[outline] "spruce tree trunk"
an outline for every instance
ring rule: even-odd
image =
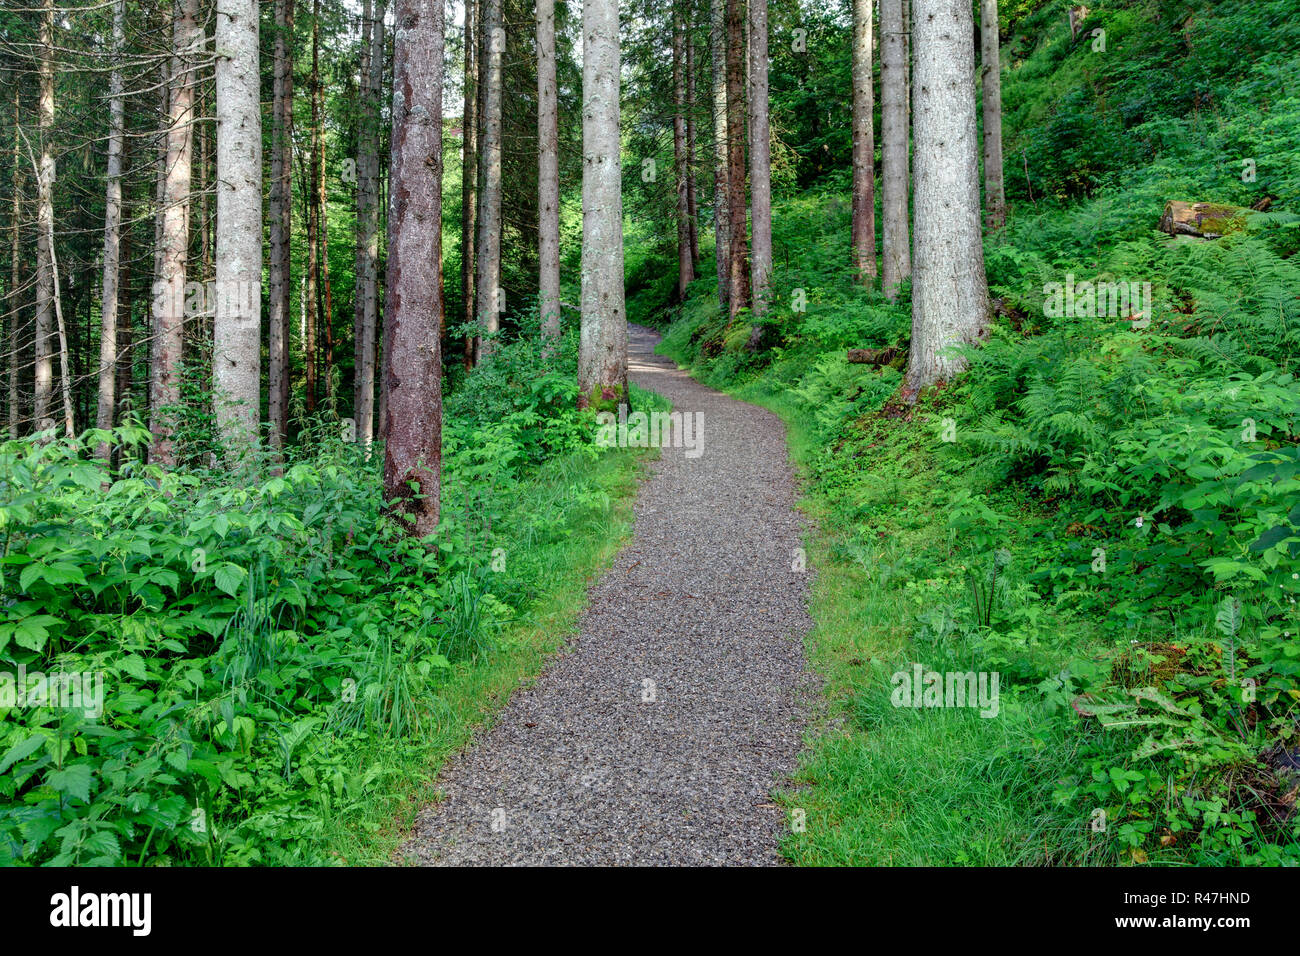
[[[294,0],[275,0],[275,24],[271,174],[269,201],[270,228],[269,279],[268,417],[271,423],[270,438],[274,447],[280,448],[287,437],[290,364],[291,286],[290,258],[292,193],[291,188],[292,158],[292,75]]]
[[[694,280],[694,260],[691,247],[690,211],[686,144],[685,87],[683,68],[686,29],[681,9],[682,0],[676,0],[672,14],[672,72],[674,107],[673,122],[674,169],[675,173],[678,265],[677,299],[684,300],[687,286]]]
[[[751,259],[753,314],[755,320],[761,320],[768,311],[770,278],[772,267],[772,244],[770,163],[770,136],[768,78],[768,39],[767,0],[749,0],[750,173],[752,246]],[[757,347],[763,329],[756,323],[749,344],[751,350]]]
[[[881,0],[880,13],[881,49],[882,230],[882,288],[889,301],[896,300],[899,284],[911,275],[909,208],[909,146],[908,55],[907,35],[909,30],[907,0]]]
[[[539,241],[539,305],[544,354],[549,355],[555,348],[560,335],[560,270],[557,71],[555,43],[555,0],[537,0],[538,103]]]
[[[106,194],[101,296],[101,324],[98,378],[96,427],[103,430],[112,429],[114,422],[117,350],[117,324],[122,208],[122,157],[124,137],[124,83],[121,67],[125,41],[125,0],[116,0],[113,17],[113,45],[114,67],[110,77],[109,134],[107,146]],[[106,461],[111,448],[106,441],[97,445],[96,456]]]
[[[693,272],[698,276],[700,255],[698,232],[698,210],[696,165],[697,159],[696,108],[696,76],[693,7],[688,1],[686,15],[685,70],[686,74],[686,123],[687,155],[686,167],[687,187],[687,199]]]
[[[38,120],[41,153],[37,180],[38,194],[37,275],[34,354],[34,389],[33,416],[35,430],[47,428],[53,391],[53,365],[51,340],[54,325],[53,304],[56,290],[52,261],[53,251],[48,238],[52,229],[53,211],[52,194],[55,170],[51,141],[53,133],[54,107],[54,67],[53,63],[54,11],[53,0],[44,0],[39,42],[41,49],[39,84]]]
[[[235,460],[258,439],[260,367],[260,285],[262,266],[262,155],[260,93],[258,0],[221,0],[216,22],[216,52],[217,204],[213,366],[218,428]]]
[[[981,0],[981,63],[983,130],[983,158],[985,185],[985,212],[988,229],[995,230],[1005,225],[1006,211],[1003,164],[1000,71],[1000,48],[998,6],[997,0]]]
[[[187,282],[193,141],[196,56],[203,43],[203,31],[198,22],[198,0],[178,0],[174,9],[173,42],[169,81],[171,86],[166,135],[166,167],[162,203],[161,248],[154,288],[154,331],[151,350],[151,429],[153,437],[149,461],[171,468],[177,464],[169,424],[163,409],[179,403],[187,300],[185,288]]]
[[[409,518],[408,533],[421,538],[436,531],[439,519],[442,397],[439,330],[442,311],[441,246],[443,0],[396,0],[395,9],[391,164],[392,188],[389,199],[385,332],[391,364],[385,371],[387,425],[384,470],[385,496],[391,508]]]
[[[715,252],[719,302],[723,310],[729,312],[730,294],[730,253],[728,239],[730,224],[729,201],[729,179],[727,87],[726,72],[726,23],[725,0],[711,0],[710,13],[711,95],[714,149],[714,202]]]
[[[478,94],[480,0],[467,0],[465,9],[464,78],[465,95],[462,117],[461,283],[463,307],[463,323],[469,325],[476,318],[475,294],[475,272],[477,263],[478,131],[480,98]],[[467,334],[464,340],[464,365],[467,370],[473,367],[475,336]]]
[[[749,305],[747,266],[747,223],[745,142],[746,138],[745,85],[746,43],[742,0],[726,0],[727,34],[726,59],[728,190],[729,321],[733,321],[739,312]]]
[[[319,251],[320,247],[320,196],[316,185],[320,177],[320,141],[322,136],[319,97],[320,84],[319,67],[319,0],[313,0],[311,71],[309,79],[310,114],[311,129],[309,141],[308,178],[303,191],[307,209],[307,317],[304,338],[304,358],[306,385],[305,408],[308,415],[316,410],[319,388],[319,348],[320,320],[322,312]]]
[[[913,402],[922,388],[951,378],[965,368],[965,359],[949,353],[954,346],[979,342],[986,331],[989,307],[982,249],[978,155],[979,148],[974,95],[974,33],[970,0],[914,0],[914,162],[915,252],[913,284],[913,324],[903,398]]]
[[[628,337],[624,295],[624,272],[621,183],[619,14],[617,0],[583,0],[583,169],[582,200],[583,218],[580,351],[578,367],[579,407],[617,411],[617,404],[628,402]]]
[[[854,0],[852,75],[852,168],[853,174],[851,228],[851,242],[854,267],[858,281],[869,285],[877,275],[875,225],[874,116],[873,78],[873,0]]]
[[[502,130],[502,65],[505,43],[501,0],[482,0],[484,12],[480,50],[481,61],[483,124],[480,159],[482,184],[478,222],[476,297],[477,320],[482,332],[489,337],[498,330],[503,291],[501,286]],[[483,338],[477,343],[476,362],[490,355],[493,348],[493,338]]]
[[[20,142],[21,101],[18,85],[15,80],[13,100],[14,135],[11,192],[10,281],[6,301],[8,325],[7,408],[7,430],[9,439],[17,439],[19,435],[19,375],[20,355],[19,334],[22,283],[21,228],[22,208]]]
[[[380,0],[375,3],[373,13],[368,0],[365,9],[364,52],[361,77],[363,96],[362,119],[362,150],[358,165],[358,227],[355,308],[355,334],[356,341],[354,414],[358,441],[369,447],[374,437],[374,395],[378,297],[379,163],[378,159],[384,44],[385,4]]]

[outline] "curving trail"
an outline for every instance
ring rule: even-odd
[[[812,624],[806,609],[809,574],[791,571],[802,530],[782,423],[773,414],[712,391],[652,352],[659,336],[631,325],[631,378],[672,400],[675,411],[703,413],[702,455],[688,458],[684,447],[666,448],[637,495],[634,536],[594,587],[577,636],[534,683],[516,693],[488,729],[442,769],[439,782],[446,798],[424,810],[400,855],[410,863],[454,865],[774,864],[787,817],[768,797],[795,767],[816,684],[805,670],[802,639]],[[646,702],[646,681],[654,681],[654,702]]]

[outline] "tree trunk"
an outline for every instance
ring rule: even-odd
[[[711,95],[714,146],[714,202],[715,252],[719,302],[724,311],[729,311],[730,295],[730,255],[728,237],[730,227],[728,163],[728,125],[726,63],[726,23],[725,0],[711,0],[710,40],[711,62]]]
[[[374,435],[375,344],[377,324],[379,199],[378,194],[379,165],[378,160],[381,87],[384,49],[384,27],[385,5],[382,1],[375,3],[374,17],[368,0],[365,9],[361,81],[363,102],[361,123],[363,132],[358,170],[358,229],[355,303],[354,308],[356,341],[354,413],[358,441],[369,447]]]
[[[409,518],[408,532],[420,538],[435,532],[439,519],[442,398],[439,329],[443,305],[441,291],[441,237],[443,0],[398,0],[396,6],[391,151],[391,174],[395,188],[390,193],[385,321],[391,364],[385,373],[387,423],[384,471],[385,496],[391,508]]]
[[[476,302],[478,324],[485,335],[491,336],[498,331],[503,292],[501,287],[502,127],[502,65],[505,43],[502,14],[502,0],[482,0],[484,13],[481,42],[481,69],[484,124],[481,147],[482,187],[478,220]],[[492,353],[493,341],[491,337],[478,341],[476,361],[480,361]]]
[[[909,208],[909,143],[908,62],[907,36],[909,30],[907,0],[881,0],[880,13],[881,49],[882,224],[882,289],[890,302],[896,299],[900,283],[911,275]]]
[[[476,315],[475,300],[475,272],[477,260],[478,132],[479,97],[478,93],[480,0],[467,0],[465,16],[464,88],[465,92],[462,114],[462,198],[461,229],[461,284],[463,304],[463,322],[466,326],[473,322]],[[474,358],[474,335],[465,334],[463,360],[466,370],[472,369]]]
[[[554,352],[560,335],[560,271],[557,72],[555,42],[555,0],[537,0],[538,95],[539,245],[539,305],[544,355]]]
[[[262,177],[258,0],[223,0],[216,26],[217,214],[213,365],[217,423],[233,460],[256,440],[258,435],[260,376],[260,282],[262,262]]]
[[[319,24],[320,0],[313,0],[311,72],[309,86],[311,131],[309,140],[308,179],[304,190],[308,216],[307,233],[307,319],[304,338],[304,358],[306,385],[305,409],[308,414],[314,413],[318,401],[319,357],[319,333],[322,308],[320,274],[320,194],[317,187],[320,176],[319,164],[321,160],[320,145],[322,134],[320,123]]]
[[[624,296],[624,271],[621,178],[619,13],[617,0],[583,0],[583,170],[582,199],[583,219],[580,350],[578,367],[579,407],[616,411],[619,404],[628,402],[628,338]]]
[[[106,197],[102,277],[100,354],[99,359],[96,428],[103,430],[112,429],[114,421],[117,350],[117,324],[122,203],[122,156],[124,137],[124,83],[121,65],[125,42],[125,0],[115,0],[113,19],[113,45],[114,67],[110,79],[109,134],[107,148]],[[110,446],[106,441],[97,445],[96,456],[106,461],[110,455]]]
[[[21,254],[21,219],[22,215],[20,139],[21,100],[15,72],[13,103],[14,131],[11,209],[11,256],[9,289],[6,298],[8,329],[7,403],[7,426],[9,439],[17,439],[19,435],[19,370],[20,360],[19,331],[21,304],[22,259]]]
[[[1006,209],[1003,169],[1000,69],[999,18],[997,0],[981,0],[981,57],[983,132],[983,153],[985,188],[985,211],[988,228],[995,231],[1005,225]]]
[[[686,170],[688,215],[693,273],[698,276],[700,256],[698,232],[698,212],[696,167],[697,147],[696,120],[696,75],[693,6],[688,1],[686,14],[685,70],[686,74],[686,133],[687,147]]]
[[[332,288],[329,253],[329,225],[327,183],[326,140],[323,124],[324,116],[323,86],[318,75],[314,93],[317,98],[317,115],[320,121],[316,145],[319,156],[316,164],[317,180],[315,186],[317,194],[319,257],[319,282],[318,289],[319,320],[318,335],[324,336],[324,382],[327,405],[333,413],[337,411],[334,368],[334,340]]]
[[[982,248],[978,154],[979,149],[974,96],[974,33],[970,0],[914,0],[914,169],[915,249],[912,334],[903,397],[912,403],[923,387],[947,380],[965,368],[965,359],[950,352],[954,347],[978,342],[986,332],[989,308]]]
[[[53,251],[48,237],[52,229],[53,211],[52,193],[55,171],[51,141],[53,133],[54,105],[54,71],[53,58],[54,14],[53,0],[44,0],[39,39],[41,51],[38,116],[41,155],[38,172],[37,276],[34,355],[34,393],[33,416],[35,429],[40,430],[50,426],[48,420],[53,391],[53,360],[50,340],[53,334],[53,302],[56,290],[52,260]]]
[[[869,285],[877,275],[875,232],[875,207],[873,61],[873,0],[854,0],[852,75],[853,92],[852,105],[852,161],[853,171],[851,237],[853,261],[858,280]]]
[[[677,300],[685,300],[687,286],[694,280],[694,258],[692,254],[686,145],[685,88],[683,66],[686,29],[681,9],[682,0],[676,0],[672,14],[672,72],[674,109],[673,120],[673,140],[676,195],[677,244],[679,272],[677,287]]]
[[[768,94],[768,39],[767,0],[749,0],[750,134],[750,157],[752,240],[751,260],[753,313],[755,320],[761,320],[767,312],[772,259],[771,195],[770,180],[770,132]],[[752,349],[757,347],[763,329],[756,323],[749,344]]]
[[[271,424],[270,437],[273,447],[280,448],[288,435],[290,356],[291,273],[292,141],[292,81],[294,0],[275,0],[275,24],[271,175],[269,202],[270,224],[269,283],[268,416]]]
[[[170,426],[163,409],[179,403],[187,299],[186,292],[193,133],[196,54],[202,43],[203,31],[198,22],[198,0],[177,0],[173,20],[173,45],[169,81],[171,88],[166,137],[167,152],[162,209],[161,253],[154,289],[154,330],[151,354],[151,429],[153,436],[149,461],[168,467],[176,466]]]
[[[728,186],[729,321],[733,321],[739,312],[749,305],[747,268],[746,197],[746,168],[745,155],[746,121],[744,92],[746,51],[743,8],[743,0],[726,0],[727,34],[726,63]]]

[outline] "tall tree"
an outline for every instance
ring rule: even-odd
[[[714,202],[715,248],[719,301],[723,309],[729,311],[730,299],[730,250],[728,240],[730,225],[729,200],[730,189],[729,180],[728,119],[726,61],[726,0],[711,0],[710,17],[711,89],[714,150]]]
[[[235,457],[256,438],[259,419],[260,366],[260,280],[262,268],[262,149],[261,132],[258,0],[217,0],[216,37],[217,204],[213,365],[218,427]]]
[[[768,94],[768,37],[767,0],[749,0],[750,175],[752,248],[751,255],[753,312],[756,319],[761,319],[767,312],[772,259],[770,128]],[[756,324],[751,335],[750,348],[757,347],[763,326]]]
[[[464,104],[462,114],[462,204],[461,227],[461,286],[463,306],[463,323],[468,326],[476,318],[475,291],[475,276],[477,258],[478,134],[480,103],[478,79],[479,57],[480,0],[467,0],[465,10],[464,65]],[[467,334],[464,341],[464,364],[467,370],[473,366],[475,336]]]
[[[354,297],[355,336],[356,340],[354,409],[358,441],[366,445],[372,442],[374,431],[375,342],[377,325],[379,196],[379,165],[378,161],[380,98],[381,93],[385,4],[380,0],[376,3],[373,17],[370,0],[366,0],[363,16],[363,47],[360,82],[362,94],[360,152],[358,168],[356,291]]]
[[[15,80],[13,88],[13,113],[14,125],[10,236],[10,280],[6,298],[8,325],[7,402],[8,414],[7,427],[9,439],[17,439],[19,434],[19,367],[20,363],[19,332],[21,300],[22,259],[21,252],[22,190],[20,138],[21,99],[15,71]]]
[[[913,285],[913,325],[903,397],[913,402],[923,387],[946,380],[966,367],[964,358],[952,353],[955,347],[980,341],[987,327],[989,306],[982,247],[977,130],[974,90],[974,25],[970,0],[913,0],[915,15],[913,40],[915,259]]]
[[[323,133],[321,126],[321,89],[319,47],[320,0],[313,0],[312,12],[311,68],[308,84],[310,111],[310,132],[308,148],[307,172],[308,180],[303,185],[307,216],[307,285],[306,326],[304,331],[305,407],[308,413],[315,412],[319,389],[319,355],[321,323],[323,314],[320,257],[320,234],[321,228],[319,184],[323,154],[320,147]]]
[[[183,341],[185,325],[187,265],[188,259],[196,55],[204,34],[198,22],[198,0],[176,0],[173,10],[173,50],[169,75],[171,89],[166,131],[166,169],[162,205],[161,247],[155,284],[154,317],[151,357],[151,431],[153,435],[150,460],[168,467],[176,464],[171,432],[164,410],[180,401]]]
[[[911,266],[909,214],[909,170],[908,23],[907,0],[880,0],[881,68],[882,212],[882,289],[891,302],[896,298],[899,284],[910,276]]]
[[[486,357],[493,348],[492,335],[499,329],[499,316],[504,293],[501,282],[502,184],[502,65],[505,43],[501,0],[481,0],[483,11],[481,47],[480,92],[482,99],[483,121],[480,161],[481,188],[478,217],[476,300],[478,326],[486,336],[477,345],[476,361]]]
[[[54,320],[53,312],[54,300],[57,291],[53,261],[54,250],[49,238],[53,230],[53,186],[55,175],[55,162],[52,145],[55,102],[54,75],[54,0],[43,0],[39,41],[41,52],[39,82],[38,121],[41,153],[37,181],[38,216],[34,386],[33,418],[37,429],[45,428],[53,392],[53,364],[51,342]]]
[[[693,15],[693,0],[687,0],[686,15],[685,69],[686,79],[686,170],[688,215],[693,272],[698,276],[700,256],[698,232],[697,177],[696,172],[697,150],[696,119],[696,84],[695,35]]]
[[[694,280],[694,257],[692,253],[686,134],[686,103],[684,71],[686,26],[682,8],[684,0],[674,0],[672,12],[672,70],[674,110],[673,115],[673,136],[676,201],[678,268],[677,298],[681,300],[685,299],[687,286]]]
[[[292,283],[291,278],[293,70],[294,0],[275,0],[275,23],[271,175],[269,202],[270,225],[269,288],[268,408],[271,425],[270,438],[278,448],[288,436]]]
[[[122,70],[122,61],[125,54],[125,0],[116,0],[113,13],[113,68],[110,79],[109,132],[107,151],[105,219],[102,269],[101,322],[96,428],[112,429],[114,421],[117,350],[117,317],[119,302],[119,273],[122,209],[122,160],[125,126],[124,80]],[[110,453],[109,444],[99,443],[95,454],[106,459]]]
[[[583,0],[583,131],[581,324],[578,378],[580,407],[628,401],[628,334],[625,308],[621,176],[619,11],[617,0]]]
[[[743,7],[744,0],[726,0],[726,23],[727,27],[726,66],[728,186],[729,320],[733,320],[749,303],[747,268],[747,224],[745,143],[746,135],[745,106],[746,49]]]
[[[853,174],[851,228],[851,239],[854,267],[860,282],[869,283],[877,276],[875,228],[875,207],[873,61],[873,0],[854,0],[852,74],[852,168]]]
[[[539,279],[539,307],[543,337],[547,340],[544,348],[549,354],[560,334],[559,149],[558,98],[555,40],[555,0],[538,0],[536,10],[537,26],[538,96]]]
[[[388,391],[384,478],[385,496],[393,509],[410,517],[408,531],[421,538],[435,531],[439,519],[442,398],[441,394],[440,317],[442,312],[441,243],[443,0],[397,0],[394,40],[394,82],[391,147],[391,174],[394,185],[389,201],[385,331],[392,365],[385,372],[384,388]]]
[[[981,68],[983,124],[983,158],[985,185],[985,210],[987,226],[991,229],[999,229],[1005,224],[1006,210],[1003,164],[1000,70],[1000,46],[998,5],[997,0],[981,0]]]

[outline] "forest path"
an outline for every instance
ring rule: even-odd
[[[671,399],[675,411],[702,417],[702,455],[684,447],[665,447],[635,500],[635,535],[594,587],[577,636],[532,685],[515,693],[489,729],[443,767],[438,783],[446,798],[424,809],[400,856],[419,864],[673,864],[774,864],[786,814],[768,796],[795,767],[816,684],[805,670],[802,637],[812,625],[806,607],[809,574],[791,571],[803,528],[782,423],[775,415],[707,388],[653,352],[659,336],[649,329],[630,325],[630,369],[632,380]]]

